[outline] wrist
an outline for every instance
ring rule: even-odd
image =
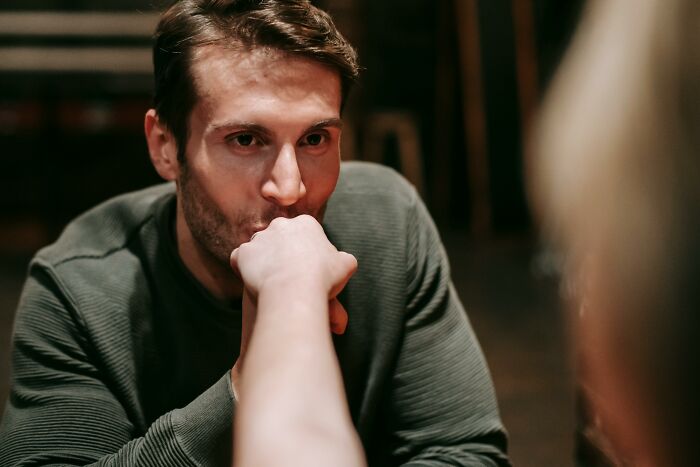
[[[273,282],[259,291],[257,302],[259,318],[263,315],[272,315],[283,313],[286,317],[297,316],[304,316],[304,322],[317,316],[324,322],[328,322],[328,292],[322,287],[317,284],[296,281],[294,282],[285,282],[278,285]]]
[[[321,278],[317,278],[306,275],[279,275],[272,276],[265,280],[258,291],[259,296],[265,294],[269,295],[276,294],[280,294],[289,298],[300,298],[321,296],[328,300],[329,288],[325,286],[324,282]]]

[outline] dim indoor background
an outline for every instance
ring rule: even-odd
[[[523,177],[526,163],[522,145],[537,107],[575,26],[583,0],[327,0],[315,2],[332,14],[341,30],[358,49],[364,72],[346,107],[343,158],[382,162],[399,170],[418,188],[439,225],[452,261],[453,277],[491,366],[504,422],[510,431],[513,464],[524,467],[566,467],[575,464],[575,396],[565,314],[560,308],[552,261],[539,245],[526,201]],[[11,324],[27,263],[34,251],[55,239],[69,219],[110,196],[160,181],[149,163],[142,131],[142,119],[151,99],[150,35],[158,18],[151,0],[3,0],[0,10],[0,346],[0,409],[7,397]]]

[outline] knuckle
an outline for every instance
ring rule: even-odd
[[[315,220],[311,215],[307,214],[303,214],[299,216],[298,217],[299,222],[303,223],[304,224],[310,224],[315,223]]]

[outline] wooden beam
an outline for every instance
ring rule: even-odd
[[[466,144],[468,161],[467,162],[471,201],[471,229],[474,236],[482,238],[490,234],[492,217],[489,176],[489,167],[486,128],[486,120],[483,93],[480,38],[477,0],[455,0],[456,15],[459,43],[459,53],[463,84],[462,89]]]
[[[514,27],[517,81],[523,142],[526,143],[531,126],[532,119],[538,105],[539,97],[537,54],[536,55],[535,36],[536,32],[534,22],[532,0],[512,0],[512,7]]]

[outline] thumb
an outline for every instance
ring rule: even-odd
[[[239,277],[241,277],[240,271],[238,267],[239,248],[235,248],[232,252],[229,259],[229,263],[235,274]]]
[[[348,315],[343,305],[339,302],[337,298],[335,298],[329,301],[329,318],[331,330],[335,334],[342,335],[345,331],[347,326],[348,320]]]
[[[357,259],[351,254],[340,251],[337,254],[337,259],[338,269],[337,267],[338,276],[335,284],[331,290],[329,296],[333,298],[339,294],[344,288],[349,280],[356,271],[358,267]]]

